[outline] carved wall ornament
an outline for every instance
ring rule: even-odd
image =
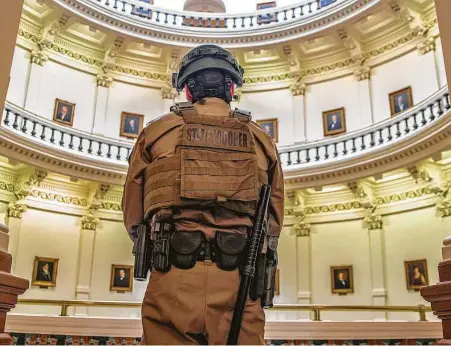
[[[99,219],[91,215],[85,215],[87,216],[83,216],[81,222],[82,220],[82,229],[85,230],[90,230],[95,231],[98,223],[99,223]]]
[[[297,79],[290,87],[290,91],[291,90],[293,96],[301,96],[305,95],[306,89],[307,88],[305,83],[303,83],[301,79]]]
[[[369,230],[375,230],[382,229],[383,225],[383,220],[381,215],[371,215],[364,218],[364,223],[365,227]]]
[[[447,200],[437,203],[436,208],[437,211],[440,217],[447,217],[451,216],[451,200]]]
[[[435,51],[436,47],[436,42],[435,38],[431,37],[428,37],[428,38],[418,45],[417,48],[420,54],[423,55],[424,55],[432,51]]]
[[[27,206],[25,204],[19,203],[10,203],[8,206],[8,215],[9,217],[18,218],[20,219],[26,211],[27,210]]]
[[[32,195],[35,188],[39,187],[42,182],[47,176],[48,172],[43,170],[37,169],[31,169],[20,175],[17,178],[14,189],[14,192],[18,200],[22,200],[28,196]]]
[[[165,87],[161,89],[162,97],[163,99],[174,100],[177,94],[177,92],[174,88],[170,87]]]
[[[97,86],[99,86],[109,88],[112,84],[114,80],[114,79],[106,74],[102,73],[99,73],[97,76]]]
[[[370,79],[371,77],[371,69],[368,67],[360,67],[354,71],[354,75],[357,80],[357,81],[361,81]]]
[[[31,53],[30,58],[31,62],[38,65],[42,66],[49,60],[49,56],[41,51],[35,50],[34,49]]]
[[[295,235],[298,237],[306,237],[310,236],[311,226],[311,224],[305,223],[298,223],[294,225],[291,232],[290,231],[290,235]]]
[[[99,210],[117,211],[122,211],[122,207],[121,204],[119,204],[107,202],[102,201],[101,204],[101,206]]]

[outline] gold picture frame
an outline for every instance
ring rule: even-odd
[[[322,112],[323,120],[323,128],[324,136],[331,136],[341,134],[346,132],[346,118],[345,107],[335,109]],[[334,122],[334,116],[336,117]]]
[[[74,118],[75,112],[75,103],[71,103],[57,98],[55,101],[54,112],[53,117],[53,121],[64,125],[72,127],[73,125]]]
[[[354,293],[353,267],[352,265],[344,265],[340,266],[331,266],[330,270],[331,280],[331,290],[332,294],[347,294]]]
[[[143,128],[144,116],[143,114],[139,114],[127,112],[122,112],[121,117],[120,136],[133,139],[138,137]]]
[[[133,289],[133,266],[129,265],[121,265],[113,264],[111,268],[110,291],[125,292],[131,292]]]
[[[419,290],[421,287],[429,285],[429,280],[427,266],[427,259],[421,259],[419,260],[405,261],[405,274],[407,289],[410,290]]]
[[[413,102],[412,89],[410,85],[408,87],[398,90],[389,94],[389,100],[390,104],[391,116],[394,116],[410,108],[414,105]]]
[[[278,143],[279,138],[278,133],[278,119],[276,118],[272,118],[268,119],[256,120],[256,123],[273,139],[275,143]]]
[[[36,286],[45,287],[56,287],[56,282],[58,271],[58,267],[59,259],[35,256],[32,277],[32,285]]]

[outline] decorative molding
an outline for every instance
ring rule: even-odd
[[[436,208],[437,211],[440,217],[442,217],[442,218],[451,216],[451,200],[447,200],[437,203]]]
[[[49,60],[49,56],[43,52],[42,51],[34,50],[31,53],[30,58],[31,62],[38,65],[43,66],[44,66],[45,62],[46,62]]]
[[[371,69],[368,67],[361,67],[354,71],[354,75],[357,81],[369,80],[371,76]]]
[[[176,97],[177,93],[177,91],[173,88],[165,87],[161,89],[162,97],[163,99],[172,100]]]
[[[301,96],[305,95],[306,89],[307,88],[305,83],[303,83],[301,79],[297,79],[290,87],[290,91],[291,90],[293,96]]]
[[[73,205],[75,206],[86,207],[88,206],[88,203],[87,199],[71,196],[66,196],[59,194],[44,191],[34,190],[33,190],[30,195],[31,196],[35,198],[37,198],[49,201],[56,202]]]
[[[8,216],[13,218],[17,218],[21,219],[23,215],[27,210],[27,206],[25,204],[19,203],[10,203],[8,206]]]
[[[371,215],[364,218],[364,224],[366,228],[370,231],[373,230],[377,230],[382,229],[383,225],[383,220],[381,215]]]
[[[418,45],[417,48],[420,54],[423,55],[424,55],[430,52],[435,51],[436,47],[436,41],[434,37],[428,37],[428,38]]]
[[[101,206],[99,210],[116,211],[122,211],[122,208],[120,204],[106,202],[102,201]]]
[[[389,196],[385,196],[377,197],[374,202],[378,205],[387,204],[391,203],[396,202],[404,201],[408,199],[413,199],[421,197],[428,195],[432,195],[435,194],[433,190],[431,188],[427,187],[423,187],[413,191],[406,192],[395,194]]]
[[[48,172],[41,169],[29,168],[20,174],[17,178],[14,189],[14,192],[18,200],[22,200],[31,195],[35,192],[35,188],[39,187],[40,185],[47,176]]]
[[[82,217],[82,229],[85,230],[90,230],[95,231],[99,222],[99,219],[91,215],[86,215]]]
[[[302,222],[303,223],[298,223],[294,225],[290,234],[292,235],[296,235],[298,237],[306,237],[310,236],[311,228],[311,224],[306,223]]]
[[[112,84],[114,80],[111,76],[107,76],[109,75],[103,73],[99,73],[97,76],[96,81],[97,79],[97,86],[109,88]]]

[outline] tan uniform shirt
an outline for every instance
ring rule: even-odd
[[[125,226],[131,237],[136,238],[133,228],[153,215],[143,215],[143,173],[147,165],[158,159],[174,156],[177,148],[182,142],[182,127],[184,123],[183,118],[173,113],[169,113],[146,126],[139,136],[129,159],[130,164],[124,188],[122,204]],[[272,194],[269,207],[269,234],[279,236],[282,227],[284,214],[284,186],[282,170],[278,157],[277,149],[274,143],[266,133],[255,123],[248,123],[255,138],[257,153],[257,160],[259,168],[268,172],[268,181],[272,188]],[[239,215],[235,212],[222,207],[205,207],[201,208],[190,206],[177,209],[173,217],[177,230],[193,231],[198,230],[203,231],[208,239],[214,238],[215,230],[221,230],[244,232],[252,225],[252,219],[246,215]],[[194,107],[199,116],[205,115],[223,117],[228,117],[230,112],[230,106],[224,101],[218,98],[207,98],[203,104],[195,103]],[[171,130],[161,134],[156,130],[160,122],[175,122]],[[157,213],[168,213],[168,210],[162,210]]]

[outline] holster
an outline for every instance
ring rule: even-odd
[[[154,229],[155,237],[153,252],[154,268],[161,272],[165,272],[169,271],[171,266],[169,260],[169,239],[172,227],[170,223],[161,222],[157,222]]]

